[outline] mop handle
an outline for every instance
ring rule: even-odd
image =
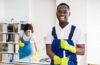
[[[66,54],[64,49],[63,53],[63,57],[66,57]]]

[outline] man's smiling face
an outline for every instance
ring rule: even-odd
[[[63,5],[62,5],[58,7],[57,10],[56,15],[60,23],[67,22],[68,18],[70,15],[70,11],[67,6]]]

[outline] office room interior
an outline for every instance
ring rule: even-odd
[[[39,44],[40,50],[38,54],[37,59],[31,63],[20,63],[15,65],[50,65],[50,59],[46,53],[45,38],[46,35],[50,29],[51,28],[56,24],[58,24],[58,21],[56,15],[56,8],[59,3],[67,3],[70,7],[71,14],[69,18],[69,22],[75,25],[84,33],[85,39],[85,54],[83,55],[79,55],[77,56],[78,60],[78,65],[82,65],[95,64],[99,65],[100,64],[99,62],[100,60],[93,60],[98,58],[94,57],[93,57],[95,53],[100,54],[98,51],[100,48],[100,46],[99,45],[95,47],[93,46],[96,44],[92,43],[95,41],[93,39],[97,40],[98,39],[98,35],[100,35],[100,34],[97,34],[97,38],[92,38],[94,34],[95,33],[90,33],[93,31],[91,30],[90,30],[93,25],[96,24],[95,28],[98,28],[95,31],[98,31],[99,27],[99,16],[98,14],[100,10],[99,5],[100,0],[0,0],[0,65],[13,65],[17,62],[18,58],[18,51],[19,45],[18,47],[19,33],[21,32],[22,24],[26,24],[27,23],[32,24],[34,31],[35,34]],[[8,37],[10,33],[9,33],[7,29],[9,24],[14,24],[15,28],[11,34],[12,34],[13,41],[6,41],[11,39],[8,38]],[[92,25],[88,25],[92,22],[90,21],[93,21]],[[95,51],[91,50],[93,49],[97,50]],[[98,44],[98,40],[96,43]],[[93,13],[96,12],[96,14]],[[95,17],[96,15],[98,17]],[[94,14],[95,16],[93,16]],[[13,59],[11,58],[13,57]],[[98,9],[99,7],[99,10]],[[97,22],[94,22],[95,21]],[[34,49],[35,51],[35,48]],[[11,60],[12,59],[12,62]]]

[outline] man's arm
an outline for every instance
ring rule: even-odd
[[[46,51],[48,56],[53,60],[53,58],[55,55],[52,51],[52,49],[51,44],[46,44]]]
[[[76,47],[76,54],[80,55],[84,55],[85,53],[85,44],[77,44]]]
[[[46,48],[47,54],[51,59],[52,60],[54,61],[54,65],[60,65],[62,62],[61,63],[62,59],[61,58],[53,53],[52,50],[51,44],[46,44]],[[63,58],[63,64],[65,60],[66,63],[68,60],[68,58]]]

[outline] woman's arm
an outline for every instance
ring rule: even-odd
[[[40,50],[40,48],[38,43],[37,40],[34,44],[36,51],[39,52]]]
[[[35,35],[36,34],[33,34],[34,46],[36,51],[39,52],[40,51],[40,47]]]

